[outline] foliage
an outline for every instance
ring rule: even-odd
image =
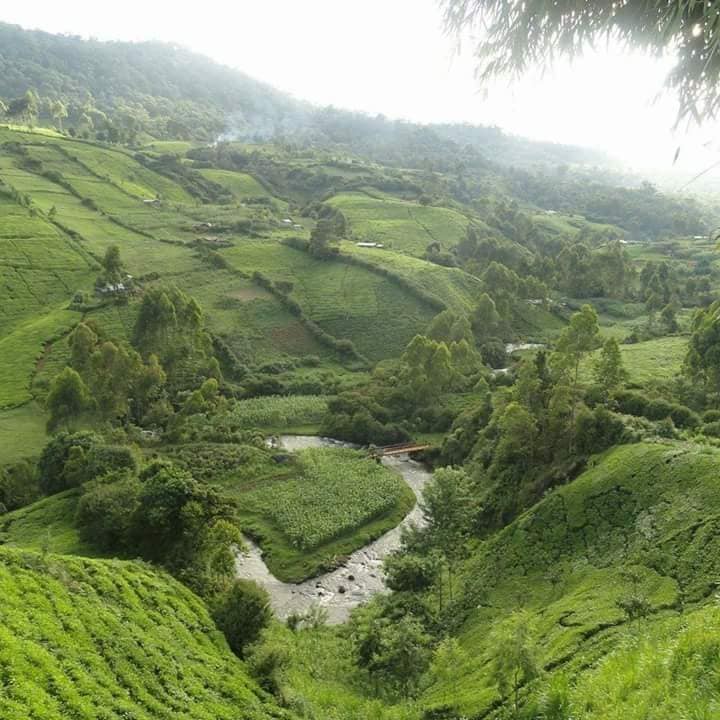
[[[305,450],[299,454],[301,472],[299,477],[244,495],[244,503],[272,519],[295,547],[311,549],[355,528],[390,510],[402,499],[403,480],[392,472],[374,463],[359,452],[326,448]]]
[[[49,555],[4,548],[0,553],[0,586],[3,598],[1,655],[13,679],[0,698],[0,715],[7,718],[33,716],[46,718],[134,716],[138,719],[192,717],[201,720],[238,718],[238,707],[249,720],[262,720],[284,716],[277,706],[257,687],[231,653],[202,602],[180,583],[142,563],[96,560]]]
[[[232,650],[242,657],[246,648],[258,639],[261,632],[270,622],[272,616],[269,594],[255,582],[242,580],[235,580],[229,588],[214,601],[213,616],[218,626],[224,633]]]
[[[712,7],[689,0],[667,5],[648,4],[637,0],[625,3],[620,10],[611,1],[588,4],[579,9],[574,2],[545,2],[541,0],[526,4],[501,1],[483,2],[479,0],[444,0],[446,26],[451,31],[459,34],[481,23],[486,30],[482,44],[477,45],[478,74],[484,80],[509,73],[523,73],[528,67],[546,64],[560,55],[574,57],[595,39],[607,36],[616,38],[628,45],[659,53],[669,47],[676,49],[676,63],[668,77],[668,84],[678,93],[682,115],[691,114],[698,119],[703,114],[712,116],[720,103],[720,96],[717,89],[720,75],[720,60],[717,54],[717,28]]]

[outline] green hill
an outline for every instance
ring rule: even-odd
[[[2,591],[0,662],[3,668],[3,689],[0,693],[0,716],[9,720],[32,717],[44,720],[111,718],[159,719],[163,718],[257,720],[287,717],[249,678],[243,665],[230,651],[201,601],[175,580],[140,563],[81,559],[4,549],[0,551],[0,587]]]
[[[549,673],[524,691],[541,694],[556,672],[578,673],[626,641],[627,635],[661,637],[665,621],[681,626],[681,612],[713,598],[719,569],[717,550],[720,507],[717,483],[720,455],[717,450],[679,443],[627,445],[608,452],[594,466],[569,485],[555,490],[531,510],[476,548],[463,571],[461,605],[468,614],[458,636],[468,659],[457,671],[462,683],[440,683],[425,695],[430,705],[457,704],[474,718],[490,715],[500,700],[492,675],[493,643],[498,642],[496,631],[518,611],[523,611],[535,637],[539,663]]]

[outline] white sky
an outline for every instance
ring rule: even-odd
[[[453,54],[453,42],[442,33],[440,12],[434,0],[194,0],[126,0],[116,3],[81,0],[35,0],[0,8],[0,20],[28,27],[106,39],[141,40],[153,39],[176,42],[250,74],[307,101],[423,122],[451,121],[498,125],[506,131],[531,138],[603,148],[632,167],[671,170],[674,153],[681,146],[679,167],[687,172],[698,172],[720,158],[720,147],[702,147],[705,141],[720,138],[716,127],[671,134],[676,112],[671,97],[656,102],[669,62],[606,49],[543,76],[538,73],[510,86],[500,82],[485,95],[479,92],[473,78],[471,59]]]

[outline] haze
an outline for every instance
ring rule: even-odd
[[[311,102],[422,122],[463,122],[501,126],[505,131],[532,138],[601,148],[635,169],[673,171],[679,176],[702,171],[718,159],[717,149],[706,142],[717,137],[716,126],[672,132],[676,109],[671,97],[658,98],[670,58],[660,60],[609,48],[600,48],[572,66],[565,64],[548,73],[537,72],[513,84],[498,83],[485,94],[477,91],[471,57],[454,54],[454,42],[443,34],[440,11],[435,0],[366,0],[362,3],[341,0],[277,1],[272,3],[252,0],[231,4],[218,0],[207,0],[200,4],[130,0],[117,4],[70,0],[60,3],[39,0],[2,9],[0,20],[46,31],[121,40],[159,40],[179,43]],[[677,147],[682,150],[677,166],[672,165]]]

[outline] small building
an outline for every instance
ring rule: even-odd
[[[282,220],[282,223],[288,225],[292,225],[293,223],[292,219],[288,218],[286,218]]]
[[[124,283],[120,282],[115,284],[111,283],[108,283],[101,287],[97,288],[97,292],[104,295],[123,294],[128,291],[128,287]]]
[[[382,249],[384,248],[384,244],[373,242],[359,242],[355,243],[357,247]]]
[[[210,230],[214,227],[212,223],[208,222],[202,222],[204,223],[199,223],[194,226],[193,230],[196,232],[202,232]]]
[[[157,207],[161,205],[161,202],[159,198],[154,198],[156,199],[143,199],[143,203],[146,205],[153,206]]]

